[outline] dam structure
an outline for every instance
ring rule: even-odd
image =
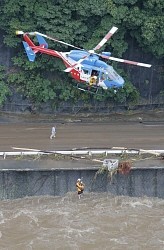
[[[58,151],[51,152],[35,151],[31,152],[27,151],[15,152],[0,152],[0,200],[11,199],[15,199],[32,196],[63,196],[69,192],[76,192],[76,187],[75,185],[78,178],[83,178],[85,185],[85,189],[84,193],[97,193],[106,192],[116,196],[122,196],[141,197],[145,196],[152,197],[164,198],[164,164],[163,160],[158,158],[141,160],[133,163],[129,172],[124,174],[118,171],[107,171],[111,169],[102,168],[103,162],[97,158],[101,155],[101,159],[112,159],[114,154],[115,159],[119,158],[120,153],[138,155],[138,151],[132,150],[105,150],[92,150]],[[149,152],[147,151],[142,153],[153,153],[157,155],[163,152],[159,150],[154,151],[152,150]],[[65,157],[56,157],[61,155]],[[86,158],[86,156],[91,158]]]

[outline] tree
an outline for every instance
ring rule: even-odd
[[[9,87],[7,85],[5,81],[5,74],[4,70],[5,70],[3,66],[0,66],[0,106],[2,106],[2,105],[5,101],[7,97],[10,93]]]
[[[22,47],[20,50],[21,40],[15,36],[15,30],[32,31],[38,31],[67,42],[86,49],[93,49],[113,25],[118,26],[119,30],[103,47],[100,51],[111,51],[115,57],[121,57],[127,50],[131,38],[135,39],[142,50],[148,51],[156,57],[162,58],[164,51],[163,37],[164,39],[163,28],[163,9],[164,5],[163,0],[147,0],[143,1],[139,0],[85,0],[81,1],[67,0],[49,0],[41,2],[38,0],[31,2],[31,0],[3,0],[0,4],[0,22],[1,28],[4,32],[4,42],[9,48],[14,48],[15,56],[13,59],[14,73],[11,72],[8,76],[8,82],[15,85],[19,91],[23,91],[24,95],[29,97],[34,101],[46,102],[55,98],[55,102],[58,101],[70,100],[75,103],[77,99],[77,94],[75,90],[70,88],[72,81],[63,71],[64,67],[60,60],[45,55],[38,57],[34,63],[28,62]],[[49,41],[49,46],[57,50],[67,51],[71,50],[67,46]],[[93,98],[86,98],[86,93],[80,93],[80,97],[87,102]],[[124,97],[119,96],[118,100],[123,100],[129,98],[124,96],[123,92],[118,91],[118,95],[123,95]],[[102,101],[109,99],[105,97],[112,94],[107,92],[104,97],[95,97]],[[116,94],[112,100],[117,101]],[[126,82],[130,81],[125,76]]]

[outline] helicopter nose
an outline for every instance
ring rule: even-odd
[[[122,79],[123,80],[118,82],[114,81],[106,80],[101,83],[101,87],[104,89],[113,88],[113,87],[118,88],[122,87],[124,83],[124,80]]]

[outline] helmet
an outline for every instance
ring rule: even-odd
[[[82,180],[80,178],[76,180],[79,182]]]

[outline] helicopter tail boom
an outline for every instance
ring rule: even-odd
[[[23,41],[23,45],[24,47],[29,60],[29,61],[34,62],[36,55],[37,52],[39,52],[39,47],[42,48],[48,48],[48,44],[47,43],[43,37],[37,34],[36,37],[37,35],[38,44],[39,42],[39,46],[38,49],[31,40],[25,33],[24,35],[25,41]]]
[[[16,34],[16,35],[20,35],[23,36],[23,37],[25,41],[22,41],[24,48],[26,52],[27,56],[29,60],[29,61],[33,62],[35,59],[36,55],[35,54],[39,51],[32,49],[32,48],[36,47],[34,43],[32,41],[27,34],[27,33],[22,32],[24,31],[18,31],[17,29]]]
[[[59,52],[54,50],[48,49],[48,44],[44,38],[41,33],[35,32],[24,33],[23,31],[16,31],[16,35],[19,35],[23,36],[24,42],[23,40],[23,45],[26,52],[27,56],[29,60],[29,61],[33,62],[35,60],[36,54],[37,53],[41,53],[51,55],[62,59],[63,60],[66,58],[63,58],[62,53]],[[33,36],[37,36],[36,37],[38,41],[39,45],[35,45],[31,39],[30,39],[29,35]]]

